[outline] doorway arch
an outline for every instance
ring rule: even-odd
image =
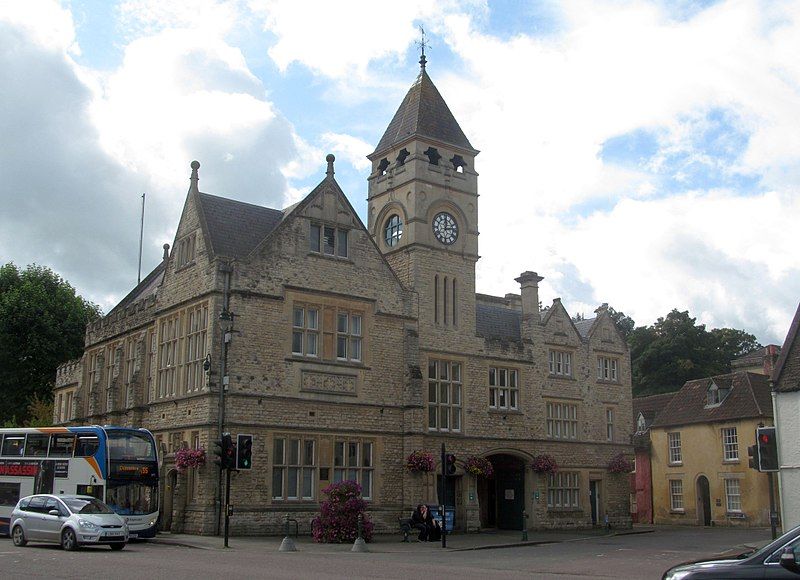
[[[507,453],[498,453],[487,457],[494,469],[494,474],[491,479],[479,478],[478,487],[481,527],[518,530],[522,527],[523,513],[525,506],[525,461],[520,457]]]
[[[705,526],[709,526],[711,523],[711,506],[709,482],[707,476],[701,475],[697,479],[696,488],[698,522]]]

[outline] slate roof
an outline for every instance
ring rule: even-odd
[[[375,149],[375,154],[385,150],[413,135],[430,138],[468,150],[475,151],[468,140],[446,103],[425,70],[423,69],[409,90]]]
[[[583,338],[587,338],[589,336],[589,332],[596,319],[595,317],[591,319],[585,319],[577,321],[574,321],[574,324],[579,333]]]
[[[479,303],[476,303],[476,335],[486,338],[497,338],[501,339],[519,341],[521,337],[520,325],[521,321],[521,311]]]
[[[106,315],[107,316],[118,310],[123,309],[129,305],[155,293],[158,287],[160,286],[163,279],[166,261],[162,260],[153,270]]]
[[[800,342],[798,342],[798,333],[800,333],[800,304],[798,307],[781,350],[780,356],[776,364],[772,377],[776,392],[791,392],[800,390]]]
[[[765,375],[743,371],[735,373],[687,381],[655,419],[650,427],[665,427],[690,424],[738,420],[747,418],[772,417],[772,407],[769,380]],[[706,408],[707,390],[712,380],[721,388],[731,388],[729,395],[717,406]]]
[[[672,399],[676,393],[672,392],[660,394],[633,398],[632,402],[633,424],[635,432],[637,429],[637,420],[640,413],[644,416],[647,430],[658,415],[668,404]]]
[[[283,211],[260,206],[203,193],[197,193],[207,227],[207,235],[214,255],[235,258],[244,258],[280,223],[284,216]]]

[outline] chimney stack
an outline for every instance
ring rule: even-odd
[[[775,369],[776,364],[780,354],[780,347],[776,345],[767,345],[763,359],[763,370],[764,374],[770,377]]]
[[[541,321],[539,304],[538,283],[544,279],[535,272],[527,271],[514,280],[519,283],[521,287],[522,314],[524,319],[528,318],[533,320],[537,323]]]

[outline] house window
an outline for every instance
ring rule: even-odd
[[[673,511],[684,511],[683,494],[683,487],[682,480],[669,480],[670,498],[670,509]]]
[[[373,475],[374,468],[373,459],[373,444],[369,442],[347,441],[336,441],[334,445],[334,459],[333,476],[334,482],[349,481],[356,481],[362,488],[362,499],[372,499]]]
[[[178,346],[180,330],[180,318],[177,314],[160,321],[159,344],[158,395],[159,398],[170,396],[176,395],[176,382],[178,359]]]
[[[70,420],[74,418],[73,407],[74,391],[70,391],[65,394],[65,404],[64,415],[63,420]]]
[[[273,448],[273,465],[272,488],[273,500],[309,500],[314,498],[314,489],[316,478],[315,455],[315,441],[295,438],[275,438]]]
[[[549,372],[551,375],[571,377],[572,375],[571,370],[571,353],[562,351],[550,350],[549,353]]]
[[[157,345],[157,335],[154,329],[149,332],[148,370],[147,368],[147,393],[148,401],[151,401],[155,399],[155,383],[154,379],[157,371],[157,354],[158,350]]]
[[[294,306],[293,312],[292,354],[301,356],[318,357],[319,330],[319,310],[316,308]]]
[[[546,422],[547,430],[547,436],[551,438],[564,439],[575,439],[577,436],[577,404],[561,403],[549,402],[546,404],[547,418]]]
[[[518,371],[514,369],[510,369],[489,367],[489,404],[490,408],[505,410],[518,410],[518,405],[519,388],[518,385]]]
[[[727,512],[741,513],[742,509],[741,499],[740,482],[738,479],[724,479],[725,484],[726,504]]]
[[[707,391],[707,402],[706,406],[711,407],[720,405],[727,396],[730,390],[726,388],[719,388],[713,381]]]
[[[548,480],[547,501],[548,508],[579,508],[580,489],[579,484],[580,480],[578,472],[566,472],[561,471],[549,474]]]
[[[403,222],[397,214],[393,214],[388,220],[385,227],[385,242],[388,247],[393,247],[399,243],[403,233]]]
[[[197,391],[205,385],[205,375],[203,367],[207,350],[208,308],[208,304],[204,303],[189,310],[187,314],[186,358],[186,367],[185,388],[186,392]]]
[[[99,360],[101,352],[97,351],[89,355],[88,376],[88,382],[90,391],[93,391],[95,386],[99,381],[99,375],[100,365]]]
[[[739,461],[738,444],[738,436],[736,427],[731,427],[729,428],[723,428],[721,431],[723,447],[723,454],[724,461]]]
[[[126,346],[126,383],[129,384],[133,382],[135,370],[135,363],[136,343],[134,339],[128,339]]]
[[[359,314],[353,314],[341,311],[337,313],[337,359],[343,360],[362,361],[362,316]]]
[[[644,433],[646,430],[646,420],[643,414],[640,412],[637,418],[637,433]]]
[[[338,228],[331,226],[324,226],[312,223],[310,227],[309,247],[310,251],[332,256],[336,256],[344,258],[348,257],[348,230]]]
[[[462,388],[461,367],[460,363],[432,359],[429,363],[428,417],[429,421],[429,430],[450,431],[460,431],[462,422]]]
[[[597,376],[598,380],[611,381],[618,381],[618,360],[615,358],[611,358],[603,356],[599,356],[597,359]]]
[[[680,432],[674,432],[672,433],[668,433],[668,448],[669,464],[682,464],[681,439]]]
[[[106,372],[106,412],[111,412],[114,408],[114,378],[118,373],[118,364],[121,364],[122,353],[122,349],[117,347],[110,347],[107,349]]]
[[[614,408],[606,408],[606,435],[608,441],[613,441],[614,437]]]

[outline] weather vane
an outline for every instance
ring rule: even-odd
[[[421,48],[420,66],[424,71],[426,63],[425,50],[426,46],[430,48],[430,44],[426,41],[424,28],[421,24],[419,27],[421,35],[421,41],[415,41],[415,44]]]

